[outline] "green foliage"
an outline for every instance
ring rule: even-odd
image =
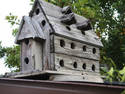
[[[4,58],[5,60],[4,64],[5,62],[5,66],[6,66],[11,69],[14,69],[14,71],[19,71],[20,57],[20,47],[19,46],[7,47],[2,47],[0,42],[0,58]]]
[[[96,31],[100,33],[101,35],[102,40],[104,47],[102,50],[103,51],[105,56],[112,59],[112,61],[114,61],[116,65],[117,70],[118,69],[122,69],[124,67],[125,61],[124,59],[125,55],[124,51],[125,47],[125,42],[123,42],[125,39],[124,32],[123,27],[124,29],[124,14],[123,10],[125,7],[125,6],[123,6],[125,3],[123,0],[119,0],[114,2],[115,1],[104,0],[106,1],[96,0],[99,1],[99,7],[101,7],[100,13],[99,14],[101,15],[97,16],[98,21],[96,30]]]
[[[4,57],[5,55],[5,48],[2,47],[1,42],[0,43],[0,58]]]
[[[121,82],[125,82],[125,66],[123,69],[119,70],[112,67],[111,67],[109,71],[103,70],[101,71],[103,71],[103,75],[105,75],[106,79],[105,77],[105,81],[114,82],[112,81]]]
[[[20,63],[20,47],[18,46],[12,46],[14,47],[9,47],[5,48],[5,58],[4,56],[5,60],[5,64],[7,67],[12,69],[13,68],[17,70],[15,71],[19,71]]]
[[[121,70],[117,69],[117,66],[114,61],[113,62],[111,58],[103,57],[103,63],[105,64],[109,64],[108,67],[109,65],[109,70],[105,69],[106,68],[101,68],[101,75],[102,75],[106,77],[105,80],[105,81],[114,82],[114,81],[119,82],[125,82],[125,65]]]
[[[7,23],[11,23],[9,24],[13,27],[12,30],[12,35],[15,36],[17,35],[15,34],[19,31],[18,30],[20,23],[20,19],[19,21],[18,16],[16,16],[10,13],[8,16],[7,15],[5,19],[9,22]]]
[[[18,46],[8,47],[4,47],[1,45],[1,41],[0,44],[0,58],[4,58],[5,62],[4,61],[5,65],[6,66],[11,69],[13,70],[11,71],[19,71],[20,59],[20,47]],[[15,36],[18,31],[18,29],[17,29],[19,26],[20,21],[17,16],[15,16],[10,13],[9,16],[6,16],[6,21],[7,19],[8,23],[11,23],[9,24],[13,27],[12,30],[12,35]]]
[[[125,94],[125,89],[124,91],[120,94]]]
[[[13,26],[15,25],[19,25],[20,21],[17,16],[15,16],[10,13],[9,16],[6,16],[6,20]]]
[[[30,0],[30,5],[34,5],[33,4],[35,0]]]

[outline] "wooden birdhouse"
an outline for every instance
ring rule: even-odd
[[[24,16],[22,20],[20,28],[16,38],[16,43],[21,45],[21,71],[28,71],[33,70],[48,71],[48,70],[56,74],[62,74],[66,74],[65,79],[69,80],[73,80],[75,79],[81,81],[87,81],[100,82],[102,81],[99,72],[99,67],[100,51],[99,49],[103,46],[99,38],[93,30],[90,21],[84,17],[78,15],[72,12],[71,8],[68,6],[61,8],[52,4],[48,3],[43,0],[36,0],[34,4],[33,8],[30,13],[29,17]],[[61,76],[63,75],[59,76],[56,76],[55,80],[56,79],[63,77]]]

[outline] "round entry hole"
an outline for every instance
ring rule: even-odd
[[[96,52],[96,49],[94,47],[93,49],[93,54],[97,53]]]
[[[71,48],[74,49],[75,49],[75,44],[73,43],[71,43]]]
[[[40,12],[40,9],[38,7],[35,12],[37,16]]]
[[[59,63],[61,67],[64,67],[64,61],[62,60],[61,59]]]
[[[44,19],[41,23],[43,27],[46,25],[46,21]]]
[[[86,51],[86,46],[83,46],[83,51]]]
[[[63,47],[65,46],[65,41],[64,40],[60,40],[60,46]]]
[[[85,71],[86,68],[86,64],[84,63],[82,67]]]
[[[74,62],[73,67],[76,68],[77,68],[77,62]]]
[[[29,62],[29,60],[27,56],[24,60],[27,65]]]
[[[95,65],[92,65],[92,71],[95,71]]]

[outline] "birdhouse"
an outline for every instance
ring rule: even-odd
[[[24,16],[21,23],[19,31],[16,38],[16,43],[21,45],[21,71],[28,71],[33,70],[48,71],[48,70],[54,73],[54,72],[60,74],[66,74],[65,79],[69,79],[72,80],[72,76],[76,76],[75,77],[80,79],[80,81],[84,80],[85,81],[102,81],[100,77],[99,70],[100,48],[103,46],[99,38],[94,31],[91,24],[89,20],[82,16],[80,16],[72,12],[71,7],[67,6],[63,8],[54,5],[44,1],[45,0],[36,0],[32,9],[28,17]],[[56,77],[59,78],[59,76]]]

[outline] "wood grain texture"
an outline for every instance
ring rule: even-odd
[[[45,14],[59,19],[62,15],[63,17],[63,14],[61,12],[61,8],[52,4],[48,3],[43,0],[39,0],[41,6],[45,12]]]
[[[51,49],[50,45],[51,37],[50,38],[50,33],[52,30],[47,19],[46,18],[44,13],[42,12],[41,11],[38,15],[34,14],[35,15],[31,18],[35,19],[35,21],[37,21],[41,27],[42,31],[40,32],[44,32],[45,38],[47,40],[44,41],[43,52],[44,53],[43,58],[43,64],[44,70],[48,70],[51,69],[49,70],[53,69],[51,65],[53,64],[51,64],[51,60],[50,47]],[[44,25],[43,27],[42,21],[46,22],[44,24]],[[37,8],[42,9],[38,7],[40,6],[36,7]]]
[[[42,63],[43,59],[42,55],[43,56],[42,48],[43,50],[42,45],[41,43],[36,41],[32,39],[29,39],[29,44],[27,45],[24,40],[21,44],[21,49],[22,47],[21,51],[22,49],[21,53],[22,51],[21,56],[21,61],[22,67],[21,65],[22,71],[37,70],[42,70],[43,68],[43,64]],[[25,61],[26,56],[27,57],[29,61],[27,64]]]
[[[37,70],[43,70],[43,54],[44,56],[43,49],[43,42],[41,41],[42,42],[32,40],[32,46],[30,47],[32,47],[31,51],[32,49],[31,57],[32,55],[32,60],[34,64],[34,69]]]
[[[96,82],[103,83],[103,81],[101,77],[100,76],[86,75],[51,75],[50,80],[53,81],[80,81],[91,82],[95,82],[98,83]]]
[[[55,48],[54,44],[55,46],[54,41],[54,35],[49,36],[51,37],[50,40],[50,55],[51,67],[52,70],[55,70],[55,52],[54,54],[55,50]]]
[[[45,0],[39,0],[41,6],[45,12],[47,16],[48,15],[59,19],[62,15],[63,16],[62,12],[61,14],[62,8],[59,7],[44,1]],[[83,21],[88,20],[84,17],[80,16],[76,14],[75,15],[78,23],[79,22],[85,22]]]
[[[96,73],[94,74],[99,73],[99,61],[95,61],[82,58],[75,57],[66,55],[59,54],[55,54],[55,68],[57,71],[61,71],[74,73],[78,73],[91,72],[92,74]],[[64,62],[64,67],[61,67],[59,62],[61,61],[59,60],[63,60]],[[77,62],[77,68],[74,68],[73,66],[74,62]],[[95,65],[96,66],[95,71],[92,70],[92,65]],[[86,69],[84,69],[82,68],[83,64],[86,64]]]
[[[95,60],[99,60],[100,58],[100,51],[98,47],[93,47],[95,46],[88,45],[84,43],[85,44],[78,42],[74,41],[61,37],[55,36],[54,41],[55,49],[55,53],[66,54],[67,55],[74,56],[82,58],[86,58]],[[65,42],[65,46],[63,47],[60,46],[60,40],[64,40]],[[73,43],[75,47],[73,50],[71,47],[71,43]],[[96,52],[97,53],[93,54],[93,48],[97,49],[96,50]],[[86,51],[83,51],[83,46],[86,46]]]
[[[31,49],[32,42],[30,41],[29,40],[29,45],[26,45],[25,42],[21,42],[21,47],[22,45],[21,49],[22,47],[21,51],[22,49],[21,53],[22,51],[21,55],[21,59],[22,63],[21,61],[22,65],[22,71],[25,71],[34,70],[34,62],[32,60],[31,52],[32,54]],[[26,64],[25,60],[26,56],[29,60],[28,64]]]
[[[22,27],[21,25],[22,28],[18,31],[18,33],[16,37],[16,43],[20,43],[21,40],[28,38],[34,38],[45,39],[45,37],[44,32],[41,32],[42,30],[39,24],[38,25],[38,21],[37,23],[32,17],[32,19],[29,17],[25,16],[24,18],[23,16],[23,21],[24,21],[22,25],[21,23]]]
[[[63,15],[61,11],[62,11],[62,8],[59,7],[44,1],[45,0],[38,0],[37,4],[36,5],[33,9],[34,10],[33,14],[36,16],[34,17],[38,17],[36,20],[39,21],[41,21],[38,18],[40,18],[40,17],[37,16],[41,16],[43,19],[43,16],[45,20],[46,19],[48,23],[52,25],[51,27],[50,25],[51,29],[55,29],[50,31],[55,32],[55,34],[65,37],[69,37],[68,38],[82,42],[86,42],[86,43],[100,47],[102,47],[103,46],[100,40],[97,36],[93,30],[88,30],[84,33],[87,35],[84,36],[81,32],[81,31],[77,29],[76,24],[74,24],[70,26],[71,30],[72,31],[68,31],[65,27],[65,25],[60,22],[60,19]],[[75,16],[75,17],[77,21],[77,23],[80,23],[81,24],[89,20],[85,18],[85,17],[77,15],[76,13]],[[36,9],[39,8],[40,10],[40,14],[38,15],[34,14],[35,13],[35,9]]]
[[[48,17],[50,22],[51,22],[52,27],[54,28],[56,36],[57,35],[62,36],[66,38],[70,38],[70,39],[84,43],[85,43],[96,46],[101,47],[103,46],[100,40],[97,36],[93,30],[91,30],[85,31],[85,35],[83,35],[81,31],[77,29],[76,25],[72,25],[68,26],[71,30],[68,30],[66,25],[59,23],[61,22],[57,19],[52,18],[54,17],[46,16]]]
[[[22,59],[21,58],[22,66],[21,65],[22,71],[24,70],[28,71],[33,70],[43,70],[41,71],[48,70],[54,70],[56,71],[74,74],[74,73],[82,75],[82,74],[91,75],[99,75],[99,65],[100,53],[99,48],[103,46],[100,40],[97,36],[93,30],[87,30],[85,31],[85,35],[82,34],[80,30],[77,29],[76,24],[68,25],[63,24],[60,22],[60,18],[63,14],[61,12],[62,8],[56,6],[40,0],[38,0],[37,4],[34,7],[32,17],[24,17],[22,25],[22,27],[17,38],[19,38],[16,40],[20,40],[21,44],[22,54],[21,53]],[[77,23],[82,23],[86,21],[87,19],[76,14],[75,13],[75,17],[77,21]],[[25,38],[30,38],[30,42],[28,46],[21,40],[23,40],[27,39]],[[65,44],[63,48],[60,45],[60,40],[64,40]],[[24,61],[25,57],[29,57],[29,62],[27,65]],[[96,49],[96,53],[94,55],[92,49],[94,48]],[[65,62],[62,65],[59,63],[62,59]],[[86,51],[83,51],[83,46],[86,46]],[[71,46],[72,42],[73,43],[75,47],[73,49]],[[78,63],[77,64],[77,67],[75,67],[74,62]],[[86,68],[83,68],[83,64],[86,64]],[[40,38],[41,39],[36,41],[36,37]],[[92,68],[93,64],[95,67],[94,71]]]

